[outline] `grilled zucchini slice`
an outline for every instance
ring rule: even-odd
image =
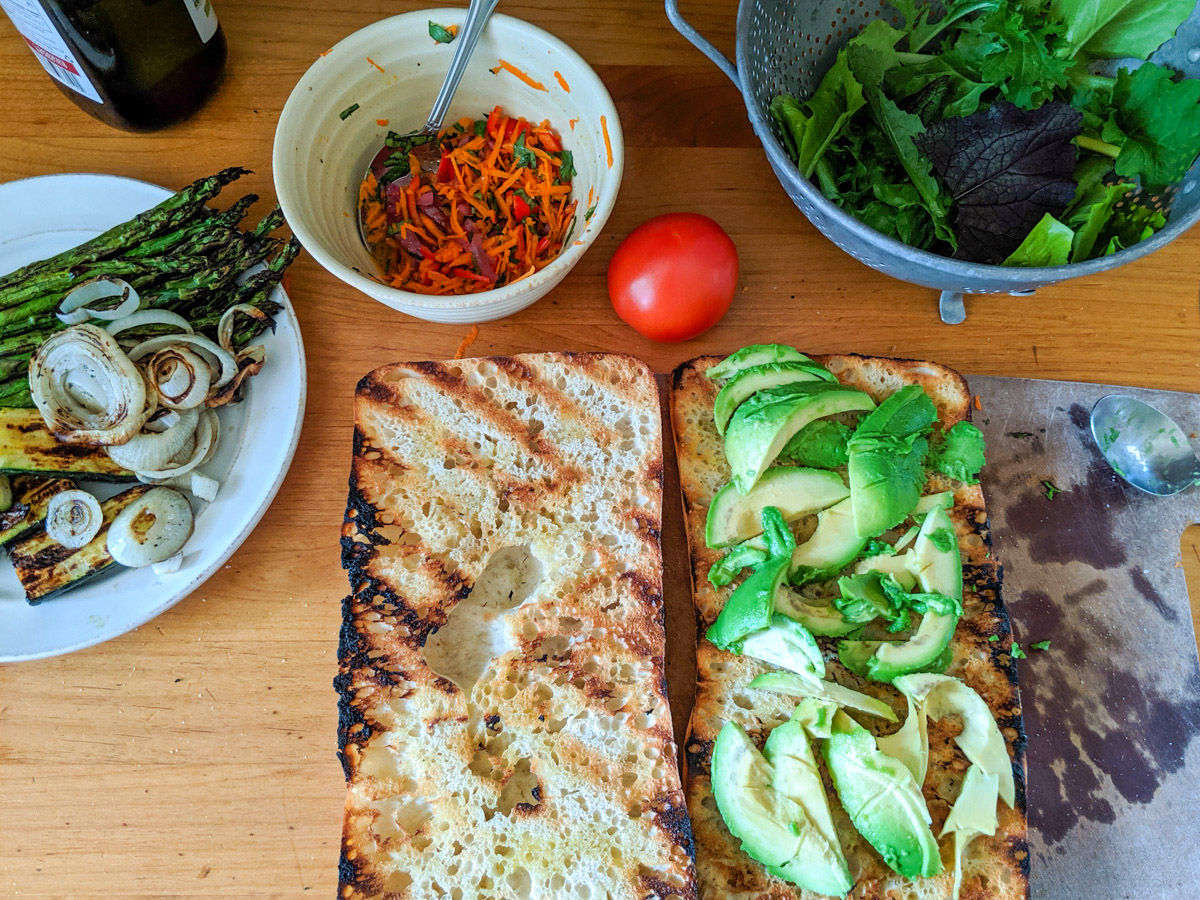
[[[92,480],[115,482],[134,481],[136,476],[114,462],[102,448],[61,442],[46,426],[37,409],[13,408],[0,408],[0,474],[19,475],[75,476]]]
[[[107,536],[108,528],[119,512],[137,498],[151,489],[151,485],[138,484],[101,503],[103,525],[94,539],[82,548],[72,550],[63,546],[40,530],[13,545],[10,550],[10,557],[29,603],[35,605],[77,585],[116,564],[107,549]]]
[[[59,492],[76,488],[74,481],[68,478],[15,478],[12,485],[13,499],[11,507],[0,516],[0,546],[7,548],[43,525],[50,499]]]

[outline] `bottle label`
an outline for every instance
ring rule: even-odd
[[[203,43],[207,43],[215,34],[218,28],[218,20],[212,5],[212,0],[182,0],[188,11]]]
[[[0,0],[0,6],[6,13],[46,71],[57,81],[97,103],[103,101],[72,51],[46,13],[36,0]]]

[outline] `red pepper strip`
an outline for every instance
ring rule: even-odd
[[[515,143],[521,134],[528,130],[528,124],[524,119],[520,119],[513,123],[511,132],[504,140]]]
[[[421,256],[427,260],[437,263],[435,255],[423,244],[419,244],[418,247]]]
[[[548,237],[543,237],[538,243],[536,247],[536,254],[539,255],[543,253],[550,245],[550,241]]]
[[[511,206],[512,213],[516,221],[522,221],[530,215],[530,208],[524,199],[518,195],[513,195]]]
[[[486,124],[486,131],[490,134],[495,135],[503,115],[501,107],[498,104],[489,115]]]
[[[437,172],[436,178],[439,183],[447,183],[453,180],[455,175],[453,165],[448,154],[442,156]]]
[[[556,136],[549,132],[541,132],[539,136],[539,140],[545,150],[549,152],[561,152],[563,148],[561,143]]]
[[[451,270],[451,274],[453,275],[480,283],[491,284],[490,279],[480,274],[476,273],[464,268],[459,267]]]

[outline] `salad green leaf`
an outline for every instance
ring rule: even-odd
[[[961,118],[944,120],[930,127],[916,142],[957,202],[953,221],[960,241],[958,256],[972,261],[998,263],[1010,255],[1045,214],[1060,215],[1075,194],[1073,175],[1077,153],[1072,141],[1080,132],[1082,115],[1067,103],[1051,102],[1029,112],[1005,101],[998,101],[986,110]]]
[[[1132,73],[1127,69],[1119,69],[1111,95],[1112,109],[1103,125],[1101,135],[1103,140],[1120,148],[1115,167],[1117,174],[1129,178],[1139,178],[1143,187],[1152,192],[1160,192],[1183,177],[1195,159],[1200,146],[1200,80],[1175,81],[1171,70],[1152,64],[1145,64]]]
[[[1070,256],[1070,262],[1076,262],[1090,258],[1101,233],[1114,214],[1116,205],[1134,186],[1128,183],[1104,183],[1100,182],[1082,191],[1077,191],[1076,198],[1064,216],[1064,224],[1074,232]]]
[[[1075,235],[1074,230],[1047,212],[1038,223],[1026,236],[1020,245],[1003,261],[1004,266],[1038,267],[1063,265],[1069,262]]]
[[[811,98],[802,104],[789,95],[780,95],[771,103],[770,112],[779,125],[790,154],[806,177],[811,177],[818,163],[831,142],[838,137],[856,112],[865,104],[862,87],[851,72],[847,62],[845,51],[841,51]]]
[[[781,452],[781,457],[794,462],[801,466],[830,469],[846,465],[848,458],[847,446],[852,430],[843,423],[828,419],[820,419],[808,424],[792,437]]]
[[[1147,58],[1166,41],[1170,39],[1196,5],[1189,0],[1051,0],[1050,9],[1058,18],[1067,23],[1065,52],[1072,57],[1080,53],[1094,58]]]

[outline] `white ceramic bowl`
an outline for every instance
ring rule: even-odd
[[[530,305],[555,287],[579,260],[603,228],[616,200],[623,172],[623,138],[617,112],[602,81],[580,56],[554,36],[521,20],[498,14],[491,17],[445,119],[482,118],[498,104],[509,114],[539,122],[546,118],[562,134],[564,147],[572,151],[577,174],[572,182],[580,213],[573,241],[552,264],[520,281],[494,290],[461,296],[431,297],[393,288],[373,278],[375,267],[360,237],[356,205],[362,177],[389,130],[402,133],[422,128],[456,45],[435,43],[428,34],[428,22],[461,25],[465,9],[442,8],[413,12],[379,21],[345,38],[312,65],[293,90],[279,118],[273,150],[274,181],[279,200],[291,228],[318,263],[340,279],[393,308],[428,321],[470,323],[502,318]],[[491,72],[502,58],[545,87],[540,91],[507,72]],[[595,212],[585,224],[589,192],[594,192]],[[359,107],[343,121],[339,114],[355,103]],[[602,117],[611,146],[611,165],[605,141]],[[563,89],[556,73],[568,84]]]

